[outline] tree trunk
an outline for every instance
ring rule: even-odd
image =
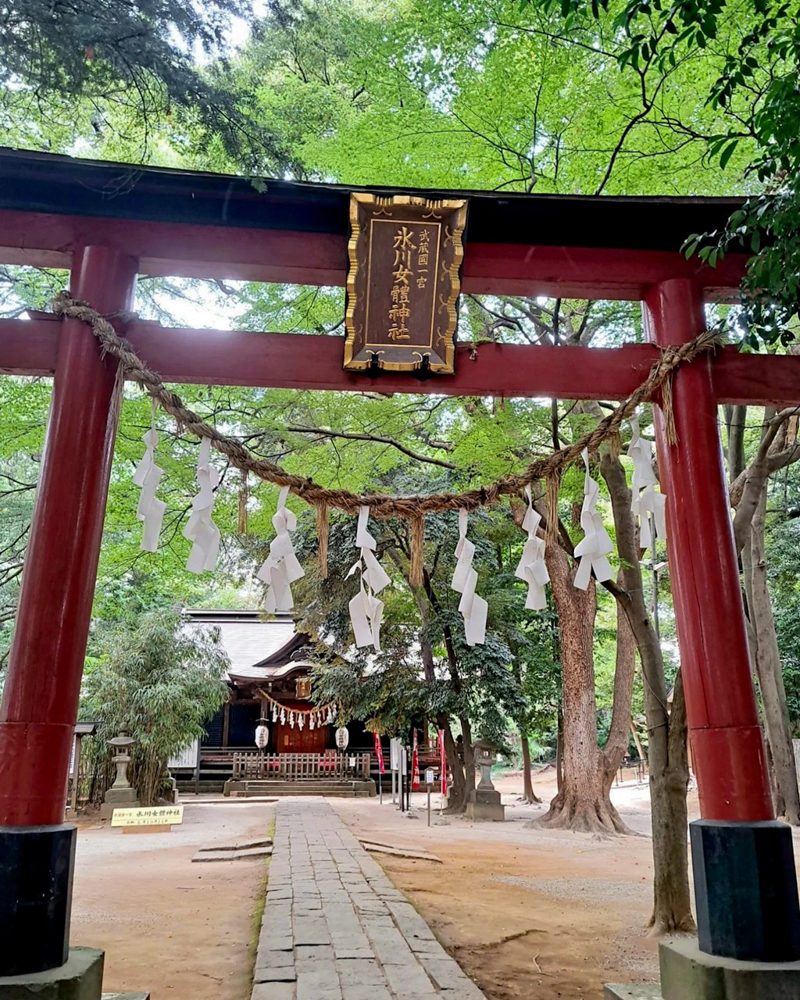
[[[523,780],[524,784],[523,795],[523,801],[530,804],[540,803],[541,799],[535,794],[533,787],[530,747],[527,735],[520,729],[521,744],[522,748]]]
[[[599,749],[597,745],[597,720],[593,652],[593,638],[597,604],[595,582],[591,581],[585,592],[574,587],[574,571],[570,570],[567,555],[555,545],[549,545],[545,553],[559,619],[561,639],[564,728],[563,748],[564,776],[561,788],[551,803],[548,813],[537,822],[551,828],[566,828],[581,832],[625,832],[625,827],[604,791]]]
[[[466,792],[464,772],[462,764],[458,755],[456,744],[453,738],[449,718],[443,713],[438,713],[437,718],[437,723],[444,732],[446,759],[451,772],[452,781],[448,793],[448,804],[446,812],[464,812],[466,801]]]
[[[756,456],[733,483],[732,494],[735,498],[734,535],[743,570],[745,603],[747,608],[748,634],[751,656],[758,678],[764,712],[765,730],[772,764],[770,772],[776,811],[794,825],[800,825],[800,796],[788,718],[782,672],[768,587],[764,545],[765,517],[769,477],[776,471],[798,460],[800,456],[797,440],[797,418],[789,410],[790,419],[785,419],[773,408],[765,408],[761,438]]]
[[[749,569],[751,577],[746,588],[751,605],[749,611],[756,639],[756,665],[764,712],[765,727],[773,763],[776,791],[776,812],[784,817],[794,826],[800,825],[800,796],[782,670],[768,585],[764,543],[767,490],[765,486],[751,525],[751,557]]]
[[[744,436],[747,420],[747,405],[725,405],[724,412],[727,435],[727,452],[729,480],[732,482],[740,475],[744,468]]]
[[[445,812],[465,812],[468,788],[464,765],[460,759],[447,713],[441,711],[436,714],[438,728],[444,732],[446,760],[451,774],[451,782],[448,792],[448,804]],[[420,614],[422,625],[419,638],[421,655],[426,683],[432,686],[435,682],[435,667],[432,647],[427,635],[427,628],[434,599],[432,585],[426,572],[424,589],[410,587]],[[393,560],[400,570],[405,573],[407,569],[395,552],[390,552]]]
[[[636,641],[621,603],[617,602],[617,642],[612,719],[608,737],[602,754],[603,784],[604,796],[609,797],[615,776],[622,762],[629,743],[632,697],[635,673],[636,653]],[[618,584],[622,584],[622,571],[618,575]]]
[[[648,757],[650,780],[654,867],[654,906],[650,924],[656,934],[694,930],[694,922],[691,912],[688,872],[686,793],[689,779],[685,709],[681,679],[676,681],[672,715],[669,714],[662,652],[644,597],[639,546],[625,471],[619,459],[608,454],[603,456],[601,467],[611,498],[617,544],[625,590],[616,594],[627,616],[638,647],[644,681],[644,699],[649,738]]]
[[[563,785],[563,748],[564,744],[563,731],[563,710],[559,707],[557,723],[556,763],[556,770],[557,792],[560,793]]]
[[[681,672],[677,671],[668,730],[650,731],[650,784],[652,808],[652,828],[654,863],[654,906],[649,925],[654,936],[678,932],[692,932],[696,929],[691,909],[688,879],[687,830],[688,825],[687,792],[689,770],[685,700]]]
[[[473,740],[471,730],[471,724],[469,718],[461,717],[460,720],[462,730],[463,742],[465,785],[465,795],[464,806],[470,792],[474,791],[476,787],[476,769],[473,748]]]

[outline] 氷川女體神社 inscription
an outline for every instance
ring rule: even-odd
[[[344,368],[362,370],[377,367],[398,370],[428,369],[440,373],[454,372],[455,338],[463,245],[462,241],[467,208],[466,200],[434,200],[409,196],[387,197],[353,192],[350,204],[351,227],[347,291],[346,336]]]

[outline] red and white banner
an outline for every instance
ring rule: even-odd
[[[447,792],[447,773],[444,731],[440,729],[439,734],[440,767],[441,781],[441,794],[444,796]]]
[[[380,773],[385,774],[386,772],[384,762],[383,752],[380,737],[376,731],[374,734],[374,746]]]
[[[412,764],[412,791],[418,791],[421,787],[419,763],[417,730],[414,728],[413,735]]]

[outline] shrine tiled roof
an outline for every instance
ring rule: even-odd
[[[312,666],[305,661],[292,660],[292,654],[307,641],[307,636],[297,631],[294,617],[289,614],[279,614],[266,621],[260,611],[218,609],[187,609],[185,613],[190,622],[198,626],[211,626],[219,629],[222,644],[232,663],[228,672],[228,679],[257,680],[283,676],[300,666]]]

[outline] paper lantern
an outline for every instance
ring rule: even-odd
[[[336,729],[335,735],[336,745],[339,750],[343,751],[347,749],[349,742],[349,732],[345,726],[342,726]]]
[[[269,730],[266,724],[261,720],[255,731],[255,743],[258,748],[262,750],[267,746],[269,738]]]

